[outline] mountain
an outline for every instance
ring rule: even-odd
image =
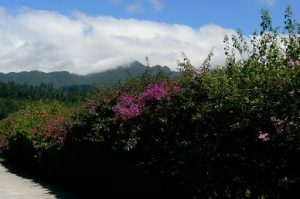
[[[166,66],[158,66],[148,67],[136,61],[132,63],[127,66],[121,66],[115,69],[108,70],[103,72],[86,75],[82,75],[72,74],[66,71],[60,71],[47,73],[38,71],[22,72],[14,73],[16,72],[12,72],[5,74],[0,72],[0,81],[4,82],[13,81],[17,83],[23,83],[33,85],[39,85],[42,83],[52,83],[56,87],[60,87],[74,85],[93,85],[93,84],[106,86],[115,84],[116,82],[125,80],[127,78],[132,77],[136,77],[141,75],[149,69],[150,74],[156,74],[160,72],[164,72],[164,73],[174,77],[178,76],[180,73],[172,71]]]

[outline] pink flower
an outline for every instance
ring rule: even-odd
[[[164,85],[158,84],[150,84],[144,92],[140,95],[140,99],[143,101],[149,101],[153,100],[158,101],[167,100],[165,101],[170,101],[170,96],[167,91]]]
[[[182,88],[175,83],[171,84],[163,83],[165,84],[159,83],[152,83],[147,86],[146,90],[141,93],[136,97],[125,93],[124,92],[120,92],[118,101],[116,105],[112,108],[115,113],[115,118],[130,119],[135,118],[140,115],[140,113],[149,107],[146,106],[148,101],[152,102],[154,101],[163,102],[167,102],[171,100],[171,94],[178,93],[182,91]]]
[[[136,98],[130,95],[124,93],[123,92],[119,98],[118,102],[113,108],[114,113],[115,111],[116,116],[125,119],[129,119],[136,118],[140,113],[142,109],[142,104],[138,102]]]
[[[33,135],[37,135],[38,132],[36,128],[32,128],[31,131],[31,132]]]
[[[261,131],[259,133],[259,137],[258,137],[261,141],[266,142],[270,139],[270,137],[269,133]]]
[[[62,146],[64,143],[64,138],[67,133],[69,129],[69,126],[65,124],[66,120],[66,119],[64,116],[54,115],[49,121],[48,123],[44,125],[44,129],[45,133],[43,136],[48,140],[52,142],[57,142],[61,144]]]

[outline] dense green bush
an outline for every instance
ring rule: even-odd
[[[300,138],[299,134],[300,122],[300,26],[294,20],[289,6],[285,16],[285,34],[280,34],[272,26],[270,17],[266,11],[262,12],[261,32],[253,34],[250,39],[240,34],[225,37],[226,66],[211,69],[209,63],[212,53],[200,68],[195,68],[186,57],[180,64],[183,76],[177,81],[159,74],[156,78],[146,74],[140,79],[133,79],[113,89],[103,90],[87,103],[72,112],[59,103],[36,105],[10,116],[0,123],[0,148],[6,152],[9,159],[15,159],[58,177],[66,177],[79,186],[107,194],[143,198],[173,197],[178,198],[291,198],[299,193],[300,183]]]
[[[26,106],[26,100],[10,99],[0,98],[0,120],[1,120],[7,117],[8,115],[21,109]]]

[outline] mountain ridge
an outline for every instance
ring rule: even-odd
[[[13,81],[19,83],[34,85],[38,85],[42,83],[52,83],[55,87],[59,87],[75,85],[96,85],[107,86],[115,84],[119,81],[123,81],[128,78],[140,76],[148,70],[152,74],[156,74],[160,72],[163,72],[168,75],[175,77],[179,75],[179,72],[171,71],[170,67],[157,65],[152,67],[148,67],[137,61],[125,66],[121,66],[101,72],[84,75],[74,74],[67,71],[62,71],[44,72],[36,70],[30,71],[15,72],[3,73],[0,72],[0,81],[3,82]]]

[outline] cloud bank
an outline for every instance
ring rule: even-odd
[[[17,14],[13,15],[7,13],[3,7],[0,11],[0,72],[13,72],[35,70],[46,71],[44,72],[65,70],[79,74],[85,74],[102,71],[129,63],[135,60],[145,63],[146,55],[150,60],[150,64],[155,65],[157,64],[170,66],[174,71],[177,67],[176,60],[181,58],[181,53],[184,52],[191,60],[196,65],[200,64],[206,57],[210,49],[214,48],[213,64],[221,64],[224,62],[223,47],[222,41],[225,34],[233,34],[234,30],[230,29],[226,29],[216,25],[210,24],[194,29],[188,26],[176,24],[166,24],[157,22],[132,19],[118,19],[107,16],[100,16],[96,17],[77,12],[69,16],[54,12],[25,9]]]

